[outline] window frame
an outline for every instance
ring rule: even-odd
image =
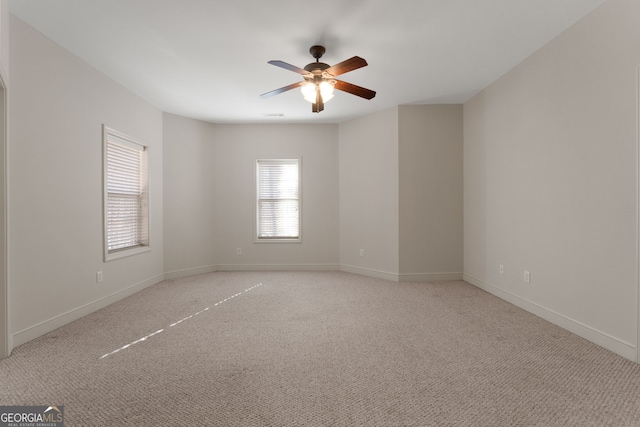
[[[255,213],[254,220],[254,243],[302,243],[303,218],[302,211],[303,205],[302,165],[302,157],[281,156],[275,157],[264,156],[254,159],[254,183],[255,187],[254,204]],[[259,170],[258,166],[260,161],[297,161],[298,169],[298,237],[294,238],[282,237],[259,237],[259,230],[260,214]]]
[[[103,157],[102,161],[103,171],[103,250],[105,262],[123,258],[151,251],[150,240],[150,235],[149,190],[149,170],[148,166],[149,150],[149,146],[137,139],[118,131],[108,127],[103,124]],[[110,142],[124,146],[134,146],[137,150],[139,147],[144,154],[142,170],[141,171],[144,180],[142,202],[143,216],[144,238],[135,246],[109,250],[108,245],[109,228],[108,225],[108,202],[109,198],[108,187],[108,145]]]

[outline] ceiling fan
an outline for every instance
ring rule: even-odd
[[[318,45],[310,47],[310,53],[317,60],[307,65],[303,69],[279,60],[273,60],[268,63],[303,75],[304,80],[260,95],[265,98],[282,93],[301,86],[304,98],[312,104],[312,112],[318,113],[324,110],[324,103],[333,98],[333,88],[370,100],[375,96],[377,92],[336,79],[334,77],[368,65],[366,61],[362,58],[355,56],[333,66],[318,61],[325,54],[325,47]]]

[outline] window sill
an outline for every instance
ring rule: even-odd
[[[302,239],[300,238],[292,238],[288,239],[282,238],[256,238],[255,240],[254,238],[254,243],[302,243]]]
[[[150,246],[140,246],[138,247],[124,249],[105,254],[105,258],[104,261],[106,262],[127,257],[151,251]]]

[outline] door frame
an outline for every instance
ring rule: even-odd
[[[0,358],[8,357],[11,353],[12,349],[12,337],[9,330],[9,313],[10,309],[9,300],[8,277],[8,211],[7,207],[8,193],[8,167],[7,156],[8,152],[7,148],[8,134],[8,91],[4,74],[0,68],[0,302],[1,306],[0,313]]]
[[[637,216],[636,233],[637,240],[636,243],[636,277],[637,285],[636,294],[637,298],[636,309],[636,326],[637,330],[636,347],[636,363],[640,364],[640,65],[638,65],[636,71],[636,81],[637,85],[636,90],[637,95],[636,102],[636,212]]]

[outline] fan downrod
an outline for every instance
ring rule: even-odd
[[[326,51],[324,46],[318,45],[314,45],[308,50],[311,54],[316,60],[316,62],[308,64],[304,67],[304,70],[313,73],[314,71],[319,74],[324,70],[330,67],[328,64],[318,61],[323,55]]]

